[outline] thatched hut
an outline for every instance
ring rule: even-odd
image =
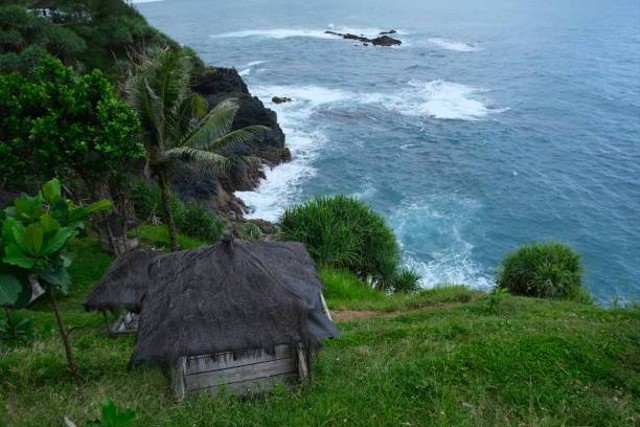
[[[97,310],[105,312],[109,311],[114,312],[124,309],[126,310],[110,328],[110,333],[114,335],[133,333],[137,330],[138,318],[141,307],[141,302],[149,287],[150,279],[150,271],[158,258],[162,256],[159,252],[148,251],[128,252],[114,261],[100,281],[94,287],[83,303],[86,310]]]
[[[130,363],[153,362],[173,367],[174,390],[180,399],[188,392],[207,391],[215,395],[222,383],[231,393],[248,394],[268,389],[277,382],[292,384],[307,377],[311,355],[320,346],[320,339],[337,335],[338,331],[329,318],[323,303],[321,282],[315,265],[302,244],[290,242],[240,241],[228,238],[216,245],[174,253],[156,260],[154,268],[150,270],[152,283],[143,302],[135,350]]]

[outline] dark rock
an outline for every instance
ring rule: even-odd
[[[234,68],[220,68],[206,67],[201,74],[194,78],[192,89],[196,92],[205,96],[212,94],[229,93],[240,93],[249,94],[248,88],[240,76]]]
[[[286,103],[288,102],[292,102],[292,99],[288,97],[283,97],[276,96],[272,97],[272,102],[276,104]]]
[[[258,134],[248,143],[238,145],[222,153],[227,156],[249,156],[259,158],[259,162],[234,161],[229,169],[206,174],[189,164],[178,164],[174,172],[172,186],[182,199],[188,202],[202,203],[207,207],[225,218],[241,218],[246,208],[240,199],[232,195],[236,191],[249,191],[255,189],[264,175],[261,169],[261,162],[271,167],[290,159],[291,153],[285,146],[285,136],[277,121],[276,112],[266,108],[258,98],[251,95],[246,85],[234,68],[209,68],[204,69],[202,73],[193,79],[192,89],[206,98],[209,108],[213,108],[225,99],[237,98],[240,106],[232,125],[232,131],[251,125],[262,125],[268,127],[268,131]]]
[[[385,35],[371,40],[371,43],[376,46],[388,46],[401,45],[402,43],[401,41]]]
[[[350,33],[345,34],[332,31],[325,31],[325,35],[326,34],[337,36],[347,40],[355,40],[361,42],[366,46],[370,44],[377,46],[389,46],[400,45],[403,43],[399,40],[386,35],[382,35],[374,39],[370,39],[361,35],[360,36]]]
[[[384,31],[379,33],[380,36],[385,35],[390,35],[395,34],[398,32],[394,29],[393,29],[389,31]]]

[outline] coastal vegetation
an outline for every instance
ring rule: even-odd
[[[134,73],[127,85],[128,99],[140,122],[141,128],[140,135],[145,147],[147,164],[160,189],[163,212],[163,216],[168,228],[172,251],[178,250],[177,230],[170,200],[170,182],[173,163],[177,161],[191,162],[202,168],[228,168],[232,150],[236,145],[250,141],[255,134],[266,130],[265,126],[255,125],[232,131],[232,124],[239,107],[236,100],[230,99],[222,102],[208,112],[205,100],[191,90],[190,84],[193,67],[193,59],[181,50],[163,48],[150,50],[139,58],[135,65]]]
[[[583,267],[578,253],[568,245],[555,242],[538,242],[525,245],[507,254],[498,269],[497,282],[497,287],[506,290],[515,295],[529,296],[547,298],[572,298],[576,299],[585,298],[585,292],[582,286]]]
[[[61,338],[63,342],[69,370],[73,376],[77,376],[77,369],[72,354],[68,330],[64,327],[57,301],[57,293],[67,294],[72,281],[67,269],[73,262],[67,247],[85,226],[83,220],[93,213],[108,209],[112,204],[107,200],[102,200],[87,206],[76,206],[71,202],[63,198],[61,184],[56,178],[42,185],[42,190],[35,196],[23,195],[13,201],[12,206],[5,208],[0,215],[0,225],[2,232],[0,240],[0,304],[4,307],[23,308],[37,296],[32,295],[36,286],[41,288],[49,296]],[[15,330],[13,319],[8,315],[8,324]]]
[[[29,343],[6,343],[0,361],[0,426],[58,425],[64,414],[80,425],[100,414],[103,400],[111,398],[118,408],[136,409],[135,425],[228,425],[247,426],[270,425],[488,425],[635,425],[640,414],[640,374],[638,370],[640,330],[639,307],[605,308],[572,302],[512,296],[504,293],[494,296],[460,286],[437,288],[416,293],[387,295],[365,287],[355,276],[326,269],[322,271],[329,306],[341,332],[340,338],[327,342],[314,367],[313,378],[294,393],[280,387],[269,394],[249,400],[226,395],[214,399],[203,395],[175,403],[166,378],[154,367],[125,370],[134,345],[133,338],[109,339],[102,315],[83,311],[81,302],[95,281],[99,280],[113,258],[100,250],[99,240],[91,236],[76,239],[70,246],[76,258],[69,271],[74,285],[59,302],[60,311],[72,333],[79,371],[85,380],[73,381],[66,373],[63,354],[56,340],[51,307],[42,300],[20,313],[33,321],[34,336]],[[153,230],[166,234],[166,227],[147,226],[144,235],[153,235]]]
[[[62,1],[43,17],[27,12],[24,1],[0,6],[0,152],[0,190],[29,191],[36,196],[13,196],[0,213],[0,304],[6,313],[0,317],[0,426],[60,425],[64,415],[79,425],[244,425],[636,425],[640,418],[640,306],[605,308],[591,304],[581,284],[582,268],[579,255],[567,245],[535,242],[508,254],[499,267],[495,290],[473,290],[461,284],[420,290],[420,274],[403,266],[398,240],[386,220],[363,201],[346,196],[320,197],[287,209],[267,237],[255,223],[226,222],[202,204],[183,201],[170,187],[175,169],[186,164],[208,170],[255,162],[241,146],[266,130],[262,125],[232,126],[241,105],[233,99],[212,104],[192,90],[194,74],[203,66],[196,56],[147,25],[143,18],[123,1]],[[126,368],[134,346],[134,337],[109,338],[103,316],[83,311],[82,301],[115,258],[102,249],[100,239],[85,221],[110,207],[124,213],[130,206],[141,225],[128,233],[138,235],[144,248],[164,251],[193,248],[216,242],[226,227],[236,228],[241,237],[295,240],[304,243],[318,265],[326,299],[342,335],[326,343],[315,364],[311,379],[292,392],[283,386],[250,400],[223,394],[215,399],[202,394],[176,403],[163,373],[152,367]],[[40,283],[47,295],[30,304],[33,278]]]
[[[391,289],[400,259],[400,249],[393,231],[382,216],[372,210],[370,206],[357,199],[344,196],[326,197],[319,196],[305,203],[288,208],[281,216],[280,225],[283,235],[286,239],[299,241],[305,244],[315,261],[321,265],[347,269],[362,278],[372,280],[379,289]]]
[[[131,169],[144,153],[143,147],[136,137],[138,122],[133,113],[99,69],[80,75],[53,57],[43,56],[34,66],[25,72],[0,73],[0,142],[0,153],[3,159],[0,165],[0,189],[5,187],[32,192],[39,188],[29,188],[29,182],[44,182],[54,176],[62,177],[67,181],[75,180],[81,184],[84,192],[93,194],[95,200],[99,199],[101,190],[105,191],[111,178],[116,174]]]
[[[69,0],[50,2],[36,2],[25,0],[0,1],[0,71],[25,71],[39,62],[43,56],[53,56],[79,71],[100,69],[115,82],[121,81],[130,68],[129,55],[131,51],[142,51],[146,46],[167,45],[177,48],[178,44],[149,25],[141,15],[123,1],[101,0],[82,1],[78,0]],[[32,9],[28,9],[29,5],[34,5]]]

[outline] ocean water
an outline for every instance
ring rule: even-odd
[[[361,197],[389,220],[401,242],[407,263],[422,272],[424,287],[445,283],[464,283],[485,289],[494,283],[495,267],[505,253],[528,241],[552,239],[572,244],[583,256],[586,284],[600,302],[640,300],[640,3],[636,0],[520,0],[380,1],[335,0],[308,2],[289,0],[218,2],[202,0],[146,1],[136,6],[150,22],[180,42],[193,47],[209,64],[236,67],[255,94],[277,113],[295,159],[266,173],[267,178],[256,191],[239,194],[252,210],[249,216],[275,220],[284,208],[318,194],[347,194]],[[326,29],[369,35],[396,28],[404,45],[392,48],[366,47],[323,34]],[[272,105],[269,99],[274,95],[292,97],[293,103]]]

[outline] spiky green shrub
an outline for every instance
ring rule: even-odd
[[[399,246],[392,230],[381,215],[373,211],[371,207],[358,199],[344,196],[317,197],[307,202],[287,209],[280,218],[280,224],[284,237],[289,240],[295,240],[304,243],[316,262],[324,266],[347,269],[362,278],[369,276],[373,278],[379,288],[388,289],[395,275],[400,258]]]
[[[397,272],[395,276],[392,281],[391,287],[393,292],[402,292],[407,293],[417,291],[420,287],[420,282],[422,279],[422,275],[412,268],[403,268]]]
[[[507,254],[498,268],[497,281],[497,287],[508,290],[510,294],[546,298],[573,298],[579,296],[581,292],[583,267],[578,253],[568,245],[555,242],[527,244]]]

